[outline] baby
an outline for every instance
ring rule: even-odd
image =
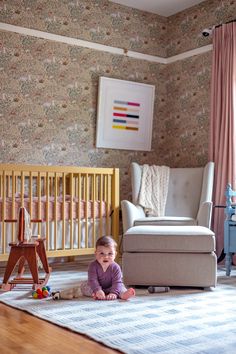
[[[127,300],[131,297],[135,296],[135,290],[132,288],[126,289],[122,281],[122,273],[119,265],[115,262],[117,243],[109,236],[103,236],[96,241],[95,261],[91,262],[88,269],[88,281],[81,282],[80,287],[63,290],[60,292],[53,293],[53,299],[71,299],[74,297],[78,297],[81,295],[92,297],[97,300],[114,300],[118,298],[125,300]]]

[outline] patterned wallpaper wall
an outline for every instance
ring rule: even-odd
[[[169,17],[167,26],[168,30],[168,42],[166,48],[166,52],[168,57],[193,49],[212,43],[211,37],[205,37],[201,35],[203,29],[206,28],[233,20],[236,16],[236,0],[206,0],[198,5]]]
[[[113,166],[121,168],[121,199],[130,198],[130,189],[129,166],[131,161],[153,164],[165,164],[171,166],[198,166],[207,162],[208,144],[209,101],[211,61],[211,52],[196,56],[167,65],[112,54],[0,30],[0,162],[12,163],[51,164],[89,166]],[[226,0],[208,0],[193,8],[168,18],[132,9],[102,0],[54,0],[50,1],[34,0],[1,0],[0,22],[11,24],[77,38],[158,56],[164,57],[180,53],[209,43],[211,39],[200,39],[199,34],[204,27],[235,17],[236,9],[234,2]],[[152,144],[152,152],[146,152],[99,149],[95,148],[96,122],[96,111],[99,76],[104,76],[152,84],[156,86]],[[190,28],[190,36],[185,28]],[[225,14],[220,17],[219,13]]]
[[[167,18],[146,12],[144,12],[110,2],[106,0],[24,0],[2,0],[0,2],[2,9],[0,16],[0,21],[16,25],[48,32],[67,36],[132,50],[154,55],[166,56],[166,48],[165,41],[167,30]]]

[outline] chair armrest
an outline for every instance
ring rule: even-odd
[[[197,219],[197,223],[198,225],[206,227],[210,229],[211,227],[211,223],[212,205],[214,203],[210,202],[203,202],[200,207],[198,212]]]
[[[140,218],[141,218],[145,217],[145,213],[142,207],[137,205],[137,206],[126,200],[124,200],[122,201],[121,202],[122,215],[123,225],[123,233],[125,233],[130,227],[134,226],[134,221]]]

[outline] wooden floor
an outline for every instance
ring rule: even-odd
[[[24,312],[10,307],[0,303],[0,340],[1,352],[5,354],[20,354],[37,354],[41,353],[62,354],[70,353],[71,354],[79,353],[88,354],[116,354],[120,352],[106,347],[96,342],[91,340],[86,337],[39,319]]]

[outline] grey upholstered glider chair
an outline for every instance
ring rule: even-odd
[[[131,167],[132,187],[132,203],[126,200],[122,200],[123,234],[123,243],[122,266],[124,282],[128,285],[182,286],[191,286],[208,288],[216,285],[216,272],[215,237],[214,232],[210,230],[212,207],[212,198],[214,167],[214,162],[209,162],[205,167],[193,168],[170,168],[169,173],[169,178],[166,179],[167,195],[164,212],[164,216],[147,216],[143,207],[138,204],[143,167],[133,162]],[[154,180],[151,179],[151,186]]]
[[[130,201],[124,200],[121,202],[123,223],[123,232],[126,232],[131,226],[146,225],[198,225],[210,228],[212,209],[212,196],[214,173],[214,162],[208,162],[205,167],[189,168],[170,168],[168,192],[164,216],[160,217],[152,217],[146,216],[144,209],[138,203],[138,198],[141,184],[142,170],[142,166],[136,163],[131,163],[132,204]]]

